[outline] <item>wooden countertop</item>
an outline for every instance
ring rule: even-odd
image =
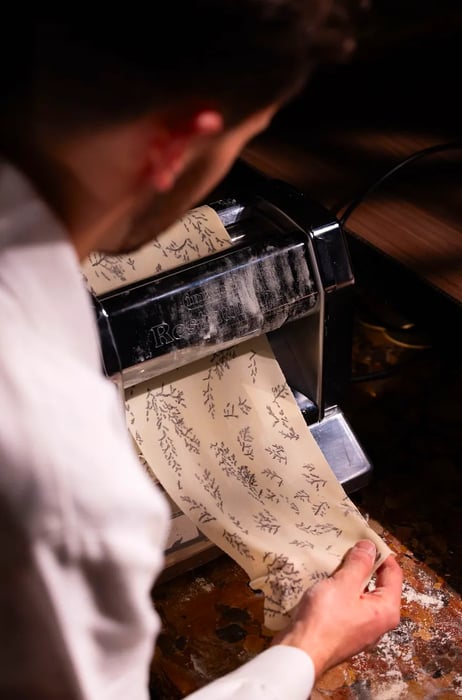
[[[354,197],[401,160],[417,150],[445,142],[462,142],[462,112],[455,87],[454,74],[462,54],[461,30],[456,35],[397,46],[368,60],[364,50],[358,62],[322,73],[307,87],[304,93],[277,116],[269,130],[249,145],[244,154],[244,160],[271,176],[286,180],[337,213]],[[462,148],[424,158],[398,172],[385,182],[358,207],[348,220],[347,227],[355,236],[402,265],[458,303],[462,303]]]
[[[462,304],[462,150],[431,156],[425,164],[421,161],[412,168],[413,181],[408,174],[404,182],[385,184],[364,201],[351,215],[346,226],[347,230],[412,271],[419,277],[457,302]],[[382,161],[397,162],[414,151],[441,143],[434,135],[420,136],[403,133],[388,134],[377,130],[331,134],[329,145],[322,155],[311,150],[309,145],[300,141],[296,145],[272,136],[248,148],[244,160],[270,175],[286,180],[337,213],[343,212],[342,203],[347,202],[376,178],[372,164],[369,179],[364,176],[364,159],[369,157],[371,164],[377,156]],[[345,153],[345,143],[357,151],[358,163],[350,162]]]

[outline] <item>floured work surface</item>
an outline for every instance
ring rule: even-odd
[[[319,679],[310,700],[455,700],[462,697],[462,604],[460,595],[450,589],[441,577],[414,557],[406,547],[379,526],[378,531],[396,554],[405,576],[401,622],[397,629],[386,634],[375,647],[332,669]],[[251,591],[245,573],[229,557],[222,557],[202,567],[156,588],[154,595],[156,608],[162,619],[162,630],[151,666],[152,697],[158,700],[179,700],[195,690],[242,665],[271,644],[272,636],[263,624],[263,595]]]
[[[240,564],[250,577],[252,588],[265,593],[265,624],[272,629],[281,629],[287,624],[291,611],[306,589],[335,570],[346,552],[358,539],[370,538],[378,547],[377,567],[389,553],[388,548],[370,528],[347,496],[331,470],[305,422],[266,339],[263,335],[127,390],[127,418],[129,429],[145,461],[170,496],[205,535]],[[87,285],[99,294],[186,261],[206,255],[230,244],[229,236],[214,211],[207,207],[195,210],[159,238],[133,256],[104,257],[104,265],[96,255],[83,267]]]

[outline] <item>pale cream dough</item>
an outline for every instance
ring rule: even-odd
[[[377,566],[390,554],[387,546],[368,525],[341,487],[310,432],[287,385],[266,338],[262,337],[234,347],[129,390],[126,397],[129,428],[144,457],[165,489],[204,534],[242,566],[249,576],[252,587],[265,593],[265,623],[269,629],[281,629],[287,624],[290,612],[306,589],[335,570],[348,549],[360,538],[372,539],[379,551]]]
[[[377,544],[377,569],[390,552],[386,544],[369,526],[342,488],[309,430],[288,387],[266,337],[262,336],[238,345],[130,389],[126,393],[127,424],[140,453],[166,491],[205,535],[238,563],[249,576],[252,588],[264,592],[265,625],[275,631],[286,627],[292,611],[305,590],[334,571],[348,550],[358,539],[367,538]],[[193,210],[159,239],[132,256],[119,256],[115,259],[106,258],[104,265],[91,258],[84,268],[87,284],[98,294],[231,245],[229,236],[215,212],[207,207]]]
[[[132,254],[115,256],[97,252],[91,253],[82,266],[83,277],[88,287],[94,294],[99,295],[138,281],[219,251],[230,246],[230,238],[215,210],[207,206],[202,206],[191,210],[177,222],[151,241]]]

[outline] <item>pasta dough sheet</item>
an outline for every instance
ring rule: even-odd
[[[234,559],[249,575],[252,589],[264,591],[265,625],[275,631],[286,626],[291,612],[305,590],[334,571],[349,548],[360,538],[370,538],[378,548],[377,568],[389,554],[388,548],[370,527],[347,496],[331,470],[303,418],[267,341],[263,336],[174,371],[160,378],[128,390],[126,407],[129,428],[142,454],[167,492],[206,536]]]
[[[370,527],[343,490],[307,427],[266,338],[261,336],[130,389],[126,393],[127,424],[147,469],[154,474],[170,496],[208,538],[234,559],[249,575],[253,589],[264,591],[265,625],[274,630],[285,628],[291,613],[305,590],[334,571],[349,548],[360,538],[370,538],[378,548],[376,569],[389,554],[387,546]],[[216,212],[207,206],[193,210],[159,237],[132,255],[110,256],[92,254],[82,269],[88,286],[97,295],[228,247],[231,241]]]
[[[82,266],[82,273],[87,286],[94,294],[100,295],[126,285],[140,281],[146,278],[219,251],[230,246],[231,242],[227,232],[215,210],[207,206],[202,206],[191,210],[183,217],[151,241],[132,254],[112,255],[97,252],[91,253]]]

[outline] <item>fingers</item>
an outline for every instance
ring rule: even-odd
[[[383,634],[396,627],[399,623],[402,579],[402,572],[394,556],[390,555],[377,571],[375,591],[364,592],[364,581],[370,579],[376,561],[376,547],[371,541],[360,541],[347,553],[342,564],[333,576],[316,584],[302,597],[291,624],[275,639],[275,643],[298,647],[307,652],[313,660],[317,677],[327,669],[367,648],[372,648]]]
[[[390,555],[377,571],[376,580],[376,589],[381,595],[385,592],[390,599],[394,601],[400,601],[402,589],[403,575],[401,568],[393,555]]]
[[[377,571],[375,590],[369,592],[367,595],[370,601],[374,600],[374,602],[380,611],[380,615],[385,631],[396,628],[399,623],[400,619],[401,598],[403,575],[401,569],[394,556],[390,555]]]
[[[370,540],[360,540],[355,546],[348,551],[341,565],[332,578],[337,581],[347,583],[350,588],[354,586],[360,591],[364,588],[365,583],[371,575],[374,567],[376,552],[376,547]]]

